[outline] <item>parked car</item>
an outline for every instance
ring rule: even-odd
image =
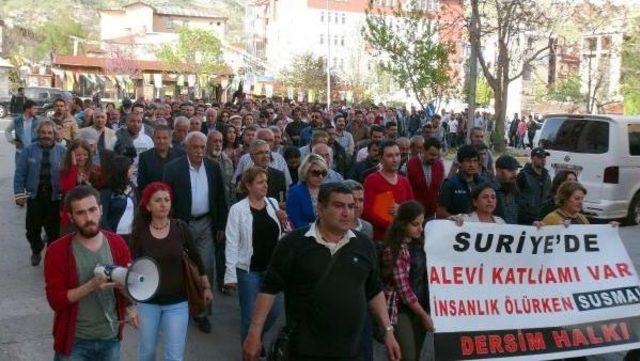
[[[559,170],[572,170],[578,175],[578,179],[588,190],[584,204],[584,213],[593,218],[605,220],[625,220],[627,224],[640,225],[640,117],[634,117],[611,115],[573,115],[559,114],[546,116],[540,134],[539,144],[550,153],[547,164],[552,176]]]
[[[53,113],[53,101],[60,97],[70,99],[74,96],[69,92],[61,89],[45,87],[25,87],[25,94],[27,98],[35,101],[38,107],[38,113],[42,115],[49,116]],[[0,118],[1,118],[9,114],[11,96],[0,98]]]

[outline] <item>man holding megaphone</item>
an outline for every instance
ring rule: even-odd
[[[98,193],[89,186],[78,186],[67,193],[65,200],[65,209],[78,232],[66,235],[52,243],[46,251],[44,268],[46,297],[55,314],[53,332],[55,356],[55,361],[78,360],[93,360],[120,361],[120,341],[122,337],[122,331],[125,321],[137,329],[138,317],[135,309],[125,295],[125,290],[106,277],[94,276],[96,265],[102,264],[126,267],[131,263],[130,253],[123,239],[117,235],[99,228],[101,213]]]

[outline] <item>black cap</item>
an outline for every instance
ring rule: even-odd
[[[508,155],[502,155],[497,159],[495,163],[495,167],[498,169],[516,169],[521,168],[521,166],[517,160],[513,157]]]
[[[531,152],[531,157],[546,157],[550,156],[550,153],[540,147],[536,147],[538,148],[534,148]]]

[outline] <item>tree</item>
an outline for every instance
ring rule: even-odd
[[[396,84],[415,96],[422,108],[425,110],[430,99],[443,97],[450,85],[450,77],[449,56],[453,51],[451,44],[438,42],[435,40],[438,34],[435,22],[426,12],[420,9],[416,0],[399,1],[396,7],[391,9],[376,7],[373,0],[369,0],[366,12],[366,24],[362,30],[363,36],[371,47],[374,56],[379,60],[379,64],[384,71],[390,74]]]
[[[621,87],[624,98],[624,113],[630,115],[636,115],[640,114],[640,18],[635,18],[630,27],[628,32],[629,36],[624,41],[622,47],[622,81]]]
[[[558,79],[552,87],[548,89],[546,96],[547,99],[556,101],[561,102],[572,102],[579,103],[583,101],[584,97],[580,90],[581,81],[579,76],[573,76],[566,78]]]
[[[480,76],[477,80],[476,90],[476,103],[484,107],[488,106],[490,103],[490,101],[493,97],[493,91],[489,84],[484,76]]]
[[[178,30],[178,43],[174,45],[163,45],[157,53],[158,59],[166,64],[168,68],[177,70],[178,72],[195,74],[200,75],[211,75],[216,73],[225,65],[222,56],[221,45],[220,41],[212,31],[183,27]]]
[[[294,88],[298,90],[310,90],[316,94],[318,94],[317,99],[322,99],[326,98],[326,63],[324,58],[319,57],[315,57],[310,53],[304,53],[293,58],[290,66],[281,71],[280,76],[285,86]],[[331,75],[331,88],[335,89],[339,79],[335,75]]]
[[[62,17],[54,20],[49,20],[43,23],[35,29],[35,34],[39,41],[37,45],[30,49],[26,49],[26,56],[32,60],[36,61],[45,60],[49,60],[51,55],[68,55],[73,54],[74,48],[74,42],[73,37],[84,39],[92,37],[88,30],[82,24],[67,16]]]
[[[498,134],[504,134],[506,111],[508,100],[508,90],[510,83],[522,76],[525,71],[530,71],[533,63],[542,57],[550,47],[550,41],[538,41],[542,39],[549,38],[553,32],[555,21],[549,14],[556,13],[557,9],[552,8],[559,6],[552,1],[528,0],[469,0],[470,14],[462,14],[468,31],[470,46],[474,48],[483,74],[494,93],[494,103],[496,122],[496,130]],[[483,49],[484,45],[495,41],[497,54],[495,59],[488,59]],[[496,151],[502,151],[503,143],[496,143]]]

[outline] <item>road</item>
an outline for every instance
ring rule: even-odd
[[[13,167],[13,151],[4,140],[4,134],[0,134],[0,306],[0,361],[48,361],[53,359],[51,331],[53,315],[44,297],[42,266],[32,267],[29,262],[30,253],[28,244],[24,236],[25,211],[13,204],[12,193]],[[189,330],[186,354],[186,360],[240,361],[239,323],[239,309],[236,297],[216,294],[212,318],[212,333],[207,335],[200,332],[192,325]],[[640,265],[640,245],[638,241],[639,227],[621,229],[621,234],[638,270]],[[126,329],[122,350],[122,361],[136,360],[137,332],[131,329]],[[619,355],[608,355],[589,358],[593,361],[618,361],[623,358]],[[380,345],[376,345],[376,360],[383,360],[383,350]],[[0,121],[0,129],[4,129],[6,122]]]

